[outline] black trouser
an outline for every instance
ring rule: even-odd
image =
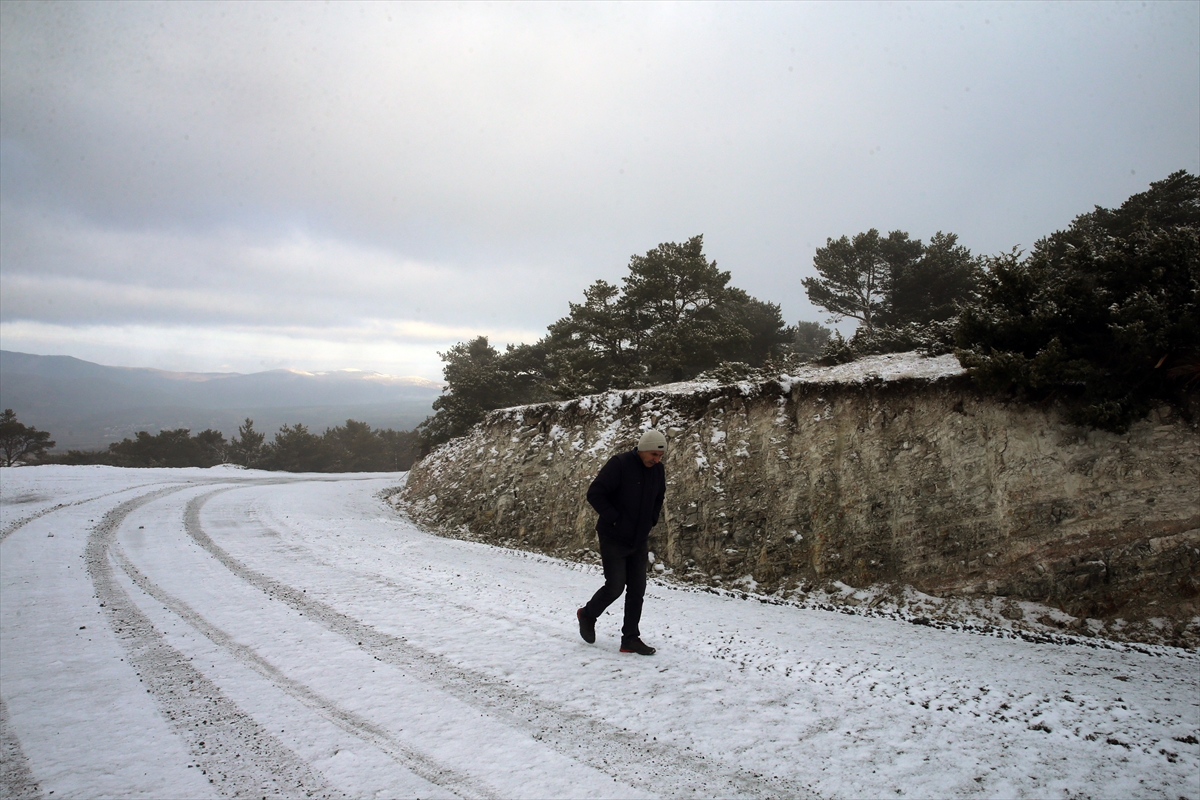
[[[598,617],[625,591],[624,618],[622,633],[623,637],[640,637],[639,625],[647,581],[648,543],[635,547],[613,543],[601,537],[600,545],[605,583],[594,595],[584,608],[584,613],[594,619]]]

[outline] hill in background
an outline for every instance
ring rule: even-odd
[[[0,350],[0,408],[12,408],[23,423],[51,432],[58,449],[100,449],[143,430],[155,435],[162,430],[189,428],[194,433],[211,427],[230,439],[246,416],[254,419],[256,429],[271,435],[282,425],[301,423],[318,432],[352,418],[380,429],[410,430],[432,412],[432,402],[441,392],[440,384],[420,378],[391,376],[373,372],[341,371],[315,374],[281,369],[258,373],[180,373],[151,369],[104,366],[67,356],[43,356]]]

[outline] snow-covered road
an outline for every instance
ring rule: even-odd
[[[399,475],[297,476],[229,470],[125,470],[97,467],[41,467],[0,470],[0,795],[7,797],[643,797],[1200,797],[1200,657],[1166,648],[1116,649],[1040,644],[745,600],[657,583],[649,589],[642,632],[660,651],[651,658],[618,654],[618,617],[605,615],[594,647],[579,640],[573,613],[602,581],[597,567],[428,535],[399,518],[377,495],[400,481]]]

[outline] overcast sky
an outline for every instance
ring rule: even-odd
[[[619,282],[631,255],[703,233],[707,255],[754,297],[779,303],[788,322],[828,318],[807,302],[801,283],[825,239],[876,227],[927,239],[938,230],[955,232],[973,252],[989,254],[1029,245],[1097,205],[1113,206],[1179,168],[1200,173],[1200,3],[593,4],[4,2],[0,8],[0,345],[7,350],[70,355],[107,364],[196,371],[360,369],[441,378],[439,350],[481,333],[497,344],[536,340],[597,277]]]

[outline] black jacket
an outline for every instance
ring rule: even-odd
[[[642,546],[647,542],[649,531],[658,522],[665,494],[665,470],[661,463],[649,468],[643,464],[635,448],[611,457],[588,488],[587,500],[600,516],[596,529],[601,538],[616,544],[632,547]]]

